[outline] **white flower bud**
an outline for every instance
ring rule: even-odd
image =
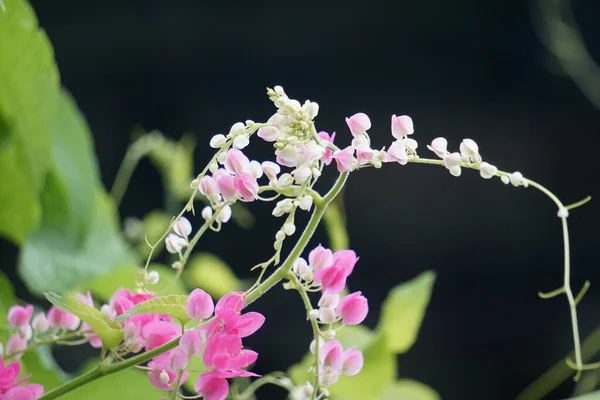
[[[319,107],[318,103],[314,102],[310,102],[307,108],[307,113],[310,119],[312,120],[317,116],[319,111]]]
[[[231,207],[227,204],[219,213],[216,217],[216,221],[223,223],[225,223],[229,221],[231,217],[232,213]]]
[[[159,377],[161,383],[166,384],[167,384],[169,380],[169,376],[166,370],[163,369],[160,374]]]
[[[325,295],[324,293],[318,303],[319,307],[326,308],[330,308],[334,309],[338,306],[340,301],[339,294],[330,294],[326,293]]]
[[[482,162],[480,165],[480,174],[482,178],[486,179],[490,179],[495,176],[495,175],[498,171],[497,167],[486,162]]]
[[[299,206],[302,210],[309,211],[313,203],[313,199],[312,196],[308,195],[304,195],[299,201]]]
[[[562,207],[558,209],[557,216],[560,218],[566,218],[569,216],[569,212],[567,208],[566,207]]]
[[[216,134],[218,135],[213,136],[210,141],[210,146],[213,148],[220,148],[224,146],[227,142],[227,140],[225,136],[221,134]]]
[[[292,175],[288,173],[283,173],[279,178],[277,184],[278,187],[282,188],[286,188],[292,185],[294,181],[294,179]]]
[[[204,207],[201,213],[202,218],[206,220],[210,220],[211,219],[213,215],[213,211],[211,207],[209,206],[205,206],[207,207]]]
[[[312,354],[315,354],[316,350],[316,340],[313,339],[310,344],[309,349]],[[319,340],[319,349],[323,346],[324,342],[323,340]],[[314,310],[312,311],[317,311],[318,314],[318,310]]]
[[[277,241],[281,241],[285,239],[285,234],[282,230],[278,230],[275,236],[275,238]]]
[[[275,93],[279,96],[286,96],[286,95],[282,86],[278,85],[275,85],[273,89]]]
[[[510,180],[509,176],[505,175],[501,176],[501,179],[502,183],[506,184],[507,186],[510,182]]]
[[[198,179],[193,179],[190,184],[190,188],[192,189],[196,189],[198,187],[199,181]]]
[[[517,171],[510,174],[510,182],[513,186],[517,187],[521,185],[524,185],[524,179],[523,174]]]
[[[156,271],[151,271],[149,272],[148,272],[145,278],[145,282],[148,284],[153,285],[157,284],[159,282],[160,276],[158,272]]]
[[[263,169],[261,165],[258,161],[254,160],[250,162],[249,167],[249,172],[252,177],[256,179],[259,179],[263,174]]]
[[[31,325],[27,324],[19,327],[18,330],[19,335],[26,341],[28,341],[32,338],[33,334],[32,328]]]
[[[33,330],[34,329],[38,332],[42,333],[46,332],[49,328],[49,323],[47,319],[45,313],[41,312],[35,316],[32,321]]]
[[[237,122],[230,128],[229,135],[232,136],[236,136],[236,135],[244,133],[246,128],[243,122]]]
[[[236,137],[233,142],[233,146],[238,149],[243,149],[249,145],[249,138],[245,135],[240,135]]]
[[[479,161],[480,159],[478,146],[474,140],[470,139],[463,139],[459,147],[461,155],[464,157],[467,157],[474,161]]]
[[[280,173],[281,169],[279,165],[273,162],[269,161],[264,161],[261,165],[265,175],[267,176],[269,180],[273,180],[277,179],[277,175]]]
[[[192,228],[191,224],[188,219],[182,216],[173,224],[173,231],[177,234],[182,237],[187,237],[191,234],[192,230]]]
[[[171,233],[166,237],[165,242],[166,247],[168,252],[173,254],[177,254],[181,251],[183,247],[187,246],[187,244],[186,240],[179,236],[175,234]]]
[[[226,162],[227,158],[227,153],[225,152],[223,152],[219,154],[217,158],[217,162],[223,165]]]
[[[333,323],[336,319],[336,317],[335,308],[327,307],[321,307],[319,310],[319,320],[323,323]]]
[[[311,170],[314,178],[319,178],[321,176],[321,172],[319,168],[313,167]]]
[[[312,172],[309,166],[304,165],[292,171],[292,175],[294,176],[295,180],[298,184],[302,184],[306,182],[312,175]]]
[[[172,263],[171,267],[176,270],[178,270],[182,268],[182,263],[180,261],[176,261]]]
[[[449,168],[449,172],[454,176],[457,177],[461,175],[461,167],[458,165],[454,165],[453,167]]]
[[[335,338],[336,334],[337,333],[333,330],[330,330],[323,332],[323,335],[325,339],[330,340],[334,338]]]
[[[217,163],[214,162],[209,164],[209,171],[214,174],[218,169],[219,168]]]
[[[285,223],[283,226],[283,230],[287,236],[291,236],[295,233],[296,229],[295,225],[292,223]]]
[[[281,240],[276,240],[273,246],[276,251],[280,251],[282,247],[283,241]]]

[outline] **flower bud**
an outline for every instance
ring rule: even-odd
[[[33,329],[37,331],[38,332],[42,333],[46,332],[49,328],[49,324],[47,319],[45,313],[41,312],[40,313],[36,315],[33,319],[32,323]]]
[[[171,233],[165,238],[165,242],[166,248],[169,253],[175,254],[179,253],[182,249],[183,247],[187,246],[187,241],[181,237],[175,234]]]
[[[414,133],[414,127],[412,119],[408,116],[404,115],[400,116],[393,115],[391,121],[391,130],[392,134],[396,139],[400,139]]]
[[[281,167],[277,164],[273,162],[269,161],[266,161],[261,164],[263,172],[267,176],[270,181],[277,179],[277,175],[281,172]]]
[[[287,236],[291,236],[295,233],[296,229],[295,225],[292,223],[286,223],[283,225],[283,229],[285,233]]]
[[[193,179],[190,183],[190,187],[191,189],[195,189],[198,188],[199,183],[198,179]]]
[[[244,123],[240,122],[236,122],[230,129],[229,134],[230,136],[234,136],[245,132],[245,127]]]
[[[158,272],[156,271],[151,271],[147,273],[145,277],[145,282],[150,285],[154,285],[158,283],[160,278],[160,276]]]
[[[179,347],[177,347],[171,351],[167,365],[168,369],[173,372],[176,372],[184,369],[188,366],[189,360],[189,356]]]
[[[232,215],[232,211],[230,206],[226,204],[220,211],[216,217],[216,221],[223,223],[225,223],[229,221]]]
[[[250,162],[248,173],[255,179],[259,179],[263,174],[263,170],[261,164],[257,161],[254,160]]]
[[[6,345],[6,356],[11,357],[16,356],[24,352],[27,348],[27,341],[18,334],[13,334],[15,335],[11,336]]]
[[[202,218],[206,220],[210,220],[212,218],[213,212],[211,207],[209,206],[205,206],[207,207],[204,207],[201,213]]]
[[[319,320],[323,323],[331,323],[335,322],[336,318],[336,313],[334,308],[322,307],[319,310]]]
[[[349,347],[343,354],[343,362],[342,369],[345,375],[352,376],[358,374],[363,367],[364,361],[362,352],[353,347]]]
[[[349,325],[356,325],[361,323],[365,319],[368,312],[368,301],[359,291],[348,295],[341,299],[337,308],[336,312],[338,316],[342,317],[342,323]]]
[[[280,188],[286,188],[292,185],[294,181],[294,179],[292,175],[288,173],[283,173],[279,178],[277,182],[277,186]]]
[[[371,128],[371,122],[369,118],[366,114],[362,113],[358,113],[346,119],[346,122],[350,130],[352,135],[356,137],[358,135],[364,134],[368,130]]]
[[[8,322],[11,327],[18,327],[23,326],[29,324],[33,311],[33,305],[28,305],[24,307],[19,305],[15,305],[10,308],[8,312]]]
[[[300,209],[307,211],[309,211],[313,203],[313,199],[312,196],[308,195],[306,195],[299,199],[299,205]]]
[[[210,141],[210,146],[213,148],[220,148],[224,146],[227,142],[227,140],[225,136],[221,134],[217,134],[212,137]]]
[[[513,186],[517,187],[523,184],[524,183],[524,179],[523,174],[517,171],[510,174],[510,182]]]
[[[173,231],[177,234],[182,237],[187,237],[191,234],[192,230],[192,228],[191,224],[188,219],[182,216],[173,224]]]
[[[501,179],[502,183],[506,184],[507,186],[510,182],[510,180],[509,176],[505,175],[501,176]]]
[[[314,320],[318,319],[320,311],[316,309],[312,309],[308,314],[310,319]]]
[[[331,308],[335,309],[338,305],[340,303],[340,299],[339,294],[336,294],[324,293],[318,303],[319,308],[320,307]]]
[[[569,216],[569,212],[567,208],[566,207],[562,207],[558,209],[557,216],[560,218],[566,218]]]
[[[183,352],[189,356],[194,355],[198,356],[202,354],[203,344],[198,330],[191,330],[185,332],[181,337],[179,345]]]
[[[330,330],[323,332],[323,337],[328,340],[334,339],[336,335],[336,332],[333,330]]]
[[[240,150],[248,146],[249,144],[249,138],[245,135],[238,135],[233,141],[233,145],[236,149],[240,149]]]
[[[495,176],[495,175],[498,171],[497,167],[486,162],[482,162],[480,165],[480,174],[482,178],[486,179],[490,179]]]
[[[456,177],[460,176],[461,174],[461,167],[458,165],[454,165],[453,167],[449,168],[449,170],[450,174]]]
[[[292,171],[292,175],[294,176],[296,182],[301,185],[302,184],[306,182],[310,177],[311,179],[312,173],[311,168],[305,165],[304,165]]]
[[[169,375],[166,370],[163,369],[160,374],[159,378],[161,383],[166,384],[169,382]]]
[[[196,320],[205,319],[211,316],[214,310],[214,304],[212,298],[203,290],[198,288],[191,292],[188,298],[186,306],[186,312],[189,317]]]

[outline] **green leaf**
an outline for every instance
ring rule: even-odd
[[[6,275],[0,270],[0,343],[6,343],[9,336],[9,330],[3,328],[8,327],[8,319],[7,314],[9,309],[12,305],[16,304],[16,300],[13,288],[11,283]]]
[[[2,175],[0,182],[0,234],[17,243],[21,243],[37,225],[41,216],[39,194],[43,186],[45,176],[51,164],[52,123],[59,86],[59,80],[51,45],[45,33],[39,29],[36,17],[26,0],[5,0],[6,12],[0,12],[0,94],[0,168]]]
[[[75,104],[65,91],[60,98],[53,142],[53,166],[47,177],[41,197],[43,216],[39,229],[29,236],[23,245],[19,260],[19,273],[32,293],[49,292],[64,293],[76,286],[88,282],[94,278],[102,275],[121,265],[134,264],[135,260],[119,233],[117,215],[111,200],[100,185],[92,149],[90,134]]]
[[[395,379],[397,365],[396,356],[388,349],[386,337],[383,333],[380,333],[367,342],[365,347],[362,348],[357,346],[363,352],[364,360],[364,364],[362,370],[356,375],[351,377],[342,375],[336,383],[329,388],[332,398],[336,399],[353,400],[380,400],[378,394],[391,382]]]
[[[184,271],[184,281],[190,286],[194,288],[201,288],[215,298],[220,298],[227,293],[234,291],[242,290],[243,284],[241,282],[226,263],[216,256],[210,253],[199,253],[190,259],[187,266]]]
[[[96,332],[102,341],[103,347],[110,349],[118,347],[122,340],[124,335],[120,325],[118,323],[111,320],[103,313],[96,309],[87,305],[71,296],[61,296],[54,293],[44,293],[49,302],[59,309],[75,315],[85,322],[89,324],[93,331]]]
[[[81,291],[85,288],[89,289],[94,295],[94,297],[104,301],[108,301],[116,291],[121,288],[132,291],[137,289],[136,280],[137,275],[140,269],[132,265],[126,265],[113,270],[110,272],[83,285],[79,291]],[[180,279],[175,282],[176,276],[176,271],[169,267],[158,264],[150,264],[148,270],[151,271],[157,271],[160,275],[160,281],[155,285],[150,286],[154,292],[166,292],[170,294],[178,294],[183,295],[188,293]]]
[[[600,391],[596,391],[591,393],[590,393],[580,396],[574,397],[566,400],[600,400]]]
[[[429,271],[422,274],[410,281],[399,285],[393,288],[388,295],[382,306],[382,311],[378,327],[378,331],[383,332],[387,338],[389,349],[396,353],[404,353],[414,344],[428,304],[431,296],[431,292],[435,279],[435,273]]]
[[[199,376],[204,372],[210,369],[206,367],[201,358],[195,356],[191,358],[191,359],[188,365],[188,369],[189,371],[187,380],[184,384],[184,388],[191,393],[195,393],[194,389],[194,385]]]
[[[182,136],[179,141],[170,140],[165,138],[162,144],[152,150],[149,154],[150,159],[161,173],[167,189],[177,199],[187,200],[191,194],[191,190],[189,186],[193,173],[193,153],[195,145],[195,141],[193,137],[187,134]]]
[[[410,379],[403,379],[395,382],[385,388],[380,398],[382,400],[396,400],[400,399],[405,400],[440,400],[440,396],[437,392],[426,385]]]
[[[147,300],[138,304],[125,313],[117,317],[114,321],[122,321],[133,315],[150,313],[165,314],[176,318],[184,324],[190,321],[190,319],[187,315],[186,310],[186,305],[188,296],[180,295],[169,295]]]
[[[146,373],[135,369],[127,369],[120,372],[109,375],[93,381],[67,394],[60,396],[60,400],[104,400],[111,399],[134,400],[159,399],[167,397],[167,392],[158,389],[151,385]]]

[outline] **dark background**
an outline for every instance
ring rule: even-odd
[[[275,110],[265,95],[265,87],[281,84],[292,98],[316,100],[321,106],[317,127],[337,133],[342,146],[351,140],[343,118],[360,111],[368,113],[373,121],[372,138],[377,147],[390,144],[389,117],[392,113],[412,115],[422,156],[431,156],[424,145],[437,136],[446,136],[454,149],[465,136],[477,140],[484,157],[505,170],[517,170],[551,188],[568,204],[597,191],[600,114],[580,92],[538,40],[532,22],[532,5],[526,1],[358,1],[354,2],[162,1],[36,1],[31,1],[54,46],[63,84],[73,93],[91,126],[104,182],[109,187],[130,139],[131,129],[138,124],[176,138],[188,130],[198,139],[197,166],[203,165],[209,158],[208,138],[247,118],[264,122]],[[351,244],[361,258],[349,286],[366,294],[374,311],[366,322],[375,324],[380,302],[392,286],[433,268],[439,275],[419,339],[411,350],[399,358],[399,377],[410,377],[431,385],[446,399],[510,399],[573,348],[566,298],[543,301],[535,293],[562,285],[561,230],[555,206],[539,192],[481,179],[476,172],[464,171],[460,178],[451,177],[442,167],[388,165],[382,170],[367,170],[351,175],[345,195]],[[309,343],[310,327],[302,321],[302,305],[295,295],[279,289],[256,304],[268,317],[266,331],[250,342],[261,354],[256,370],[261,373],[284,368],[300,358]],[[579,308],[582,337],[600,325],[600,274],[597,261],[599,207],[594,203],[570,213],[574,291],[590,278],[593,286]],[[241,276],[250,277],[249,267],[270,256],[271,239],[279,223],[260,205],[254,212],[265,221],[249,232],[232,225],[200,244],[222,256]],[[142,216],[161,205],[160,177],[147,161],[137,170],[121,208],[122,216]],[[591,55],[600,55],[597,0],[588,0],[573,5]],[[566,398],[573,388],[569,382],[551,397]],[[270,151],[259,146],[256,159],[269,159]],[[326,239],[321,231],[313,243]]]

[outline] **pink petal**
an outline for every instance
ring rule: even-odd
[[[256,332],[265,322],[265,317],[261,314],[257,312],[249,312],[240,316],[235,327],[238,331],[238,335],[242,338],[249,336]]]

